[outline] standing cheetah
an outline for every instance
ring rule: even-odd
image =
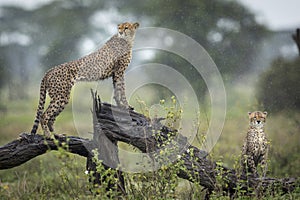
[[[259,164],[261,164],[263,172],[263,176],[265,176],[267,168],[266,166],[267,162],[268,146],[268,141],[265,134],[264,129],[264,125],[266,121],[267,112],[256,111],[254,112],[250,112],[248,113],[250,122],[249,127],[242,150],[242,171],[245,175],[248,172],[253,174],[256,176],[258,175],[257,170],[258,163]]]
[[[133,41],[134,41],[136,30],[139,26],[139,23],[130,23],[126,22],[118,25],[118,33],[113,36],[104,44],[104,46],[95,52],[88,55],[77,60],[69,62],[56,66],[48,71],[42,79],[40,89],[40,98],[36,116],[31,133],[35,134],[38,128],[40,122],[44,133],[46,136],[50,136],[50,132],[54,131],[53,126],[55,119],[63,110],[68,103],[69,102],[71,89],[77,81],[97,81],[112,77],[114,90],[114,98],[118,106],[129,108],[129,106],[125,95],[124,74],[126,69],[131,61]],[[44,112],[44,107],[46,96],[46,91],[50,97],[50,103],[47,109]]]

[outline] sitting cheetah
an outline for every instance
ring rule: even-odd
[[[48,71],[42,79],[40,89],[40,98],[36,116],[31,133],[35,134],[38,128],[40,122],[45,135],[49,137],[50,135],[49,131],[54,132],[53,125],[56,118],[63,110],[68,103],[70,98],[71,87],[78,81],[97,81],[112,77],[114,90],[114,98],[118,106],[121,106],[126,108],[130,108],[126,99],[125,93],[124,76],[125,71],[131,61],[133,41],[135,36],[136,30],[139,26],[139,23],[130,23],[126,22],[118,25],[118,33],[113,36],[104,44],[104,46],[95,52],[88,55],[77,60],[69,62],[56,66]],[[47,109],[44,112],[44,107],[46,96],[46,91],[50,97],[50,103]]]
[[[245,175],[248,172],[253,174],[258,177],[257,168],[258,164],[261,164],[263,172],[263,177],[264,175],[265,177],[267,168],[266,164],[267,164],[268,142],[264,130],[264,125],[266,121],[267,112],[256,111],[254,112],[250,112],[248,113],[250,122],[249,127],[242,150],[242,171]]]

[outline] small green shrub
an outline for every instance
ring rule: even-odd
[[[93,150],[94,157],[93,158],[93,162],[96,163],[96,172],[90,171],[87,174],[90,180],[89,189],[95,198],[108,199],[118,199],[121,195],[117,190],[117,186],[118,180],[119,179],[115,177],[116,169],[108,168],[104,166],[103,161],[98,159],[98,152],[95,148],[95,150]],[[99,184],[95,184],[93,183],[95,178],[93,173],[99,173],[101,177],[100,176]]]

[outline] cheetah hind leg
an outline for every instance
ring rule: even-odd
[[[49,120],[47,125],[50,131],[50,132],[54,132],[54,130],[53,126],[57,116],[63,111],[66,104],[67,103],[63,103],[63,105],[59,106],[59,107],[53,115]]]
[[[46,137],[50,137],[51,136],[49,132],[54,132],[54,130],[53,125],[55,121],[57,116],[63,111],[65,107],[68,103],[68,99],[63,101],[58,99],[55,99],[51,100],[49,105],[42,118],[44,120],[41,120],[42,127],[44,131],[44,133]]]
[[[53,123],[54,125],[55,119],[54,120],[50,119],[47,124],[48,128],[50,132],[54,132]]]
[[[63,111],[68,102],[66,103],[65,101],[58,109],[50,119],[51,120],[49,120],[47,125],[50,131],[50,132],[54,132],[54,130],[53,125],[55,121],[57,116]]]
[[[41,117],[41,121],[40,119],[41,126],[43,130],[45,136],[49,138],[51,136],[50,133],[49,129],[48,128],[48,123],[49,117],[47,113],[48,112],[44,112],[42,116]]]

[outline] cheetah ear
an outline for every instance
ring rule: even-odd
[[[250,116],[252,112],[248,112],[249,117]]]
[[[263,113],[266,117],[268,113],[265,111]]]
[[[139,23],[137,22],[133,24],[133,25],[136,30],[139,26]]]

